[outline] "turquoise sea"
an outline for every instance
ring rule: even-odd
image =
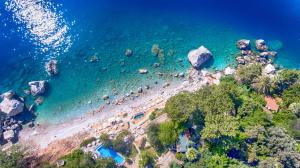
[[[41,123],[56,123],[82,115],[87,111],[98,107],[103,104],[102,95],[107,94],[113,98],[112,89],[118,90],[119,96],[126,94],[131,90],[136,91],[139,86],[154,85],[154,81],[159,81],[159,84],[173,80],[169,75],[179,72],[186,72],[190,66],[186,60],[187,54],[191,49],[204,45],[215,55],[208,68],[221,69],[233,63],[234,55],[237,51],[235,45],[237,40],[243,38],[255,39],[262,38],[266,40],[272,48],[278,50],[277,64],[288,68],[300,68],[300,11],[299,13],[300,3],[295,0],[280,1],[274,0],[259,1],[255,0],[244,2],[231,0],[227,1],[215,0],[154,0],[150,1],[146,0],[79,0],[75,1],[67,0],[19,0],[2,0],[0,6],[0,93],[12,89],[16,90],[20,95],[24,95],[23,90],[28,89],[27,82],[34,80],[49,80],[49,86],[44,102],[37,110],[37,121]],[[59,74],[54,77],[49,77],[44,70],[44,63],[53,58],[59,60]],[[158,44],[164,51],[164,58],[159,58],[151,55],[151,48],[153,44]],[[150,71],[145,75],[138,74],[138,68],[145,68]],[[129,47],[133,52],[132,57],[125,57],[125,51]],[[153,68],[152,65],[157,62],[162,65],[158,68]],[[94,55],[99,59],[95,62],[89,62]],[[29,106],[32,101],[32,97],[26,97]],[[158,78],[157,72],[168,74]],[[177,60],[183,58],[183,63]]]

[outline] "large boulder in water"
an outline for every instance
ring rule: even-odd
[[[212,53],[206,48],[203,46],[201,46],[197,49],[191,50],[188,55],[188,59],[191,64],[195,69],[199,69],[201,65],[207,61],[212,57]]]
[[[251,49],[250,44],[250,40],[244,39],[242,39],[238,41],[237,44],[237,48],[241,50],[250,50]]]
[[[255,46],[256,44],[256,49],[260,51],[267,51],[268,50],[268,46],[267,46],[265,41],[262,39],[258,39],[257,41],[256,39]]]
[[[23,112],[24,108],[24,103],[18,100],[14,99],[12,99],[4,98],[2,102],[0,104],[0,111],[7,114],[9,116],[14,116],[22,112]]]
[[[41,95],[45,93],[46,89],[46,81],[31,81],[33,82],[29,82],[28,84],[30,87],[31,94],[34,96]]]
[[[51,60],[45,64],[45,69],[48,74],[48,75],[52,76],[57,74],[58,73],[57,62],[56,60]]]

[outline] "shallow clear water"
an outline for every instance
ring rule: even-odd
[[[160,78],[155,73],[160,72],[171,74],[177,72],[185,72],[189,67],[186,57],[189,50],[204,45],[214,53],[214,58],[210,65],[211,68],[221,69],[232,63],[236,52],[235,43],[239,38],[247,38],[251,39],[264,38],[275,48],[282,44],[277,61],[280,65],[291,68],[299,68],[300,63],[299,32],[300,25],[298,9],[299,3],[292,0],[287,2],[277,1],[253,1],[245,3],[233,1],[229,1],[225,4],[221,1],[194,0],[180,1],[132,1],[128,2],[115,0],[79,0],[75,2],[66,0],[53,0],[51,4],[45,4],[50,12],[56,13],[57,19],[57,28],[51,29],[45,37],[37,36],[26,28],[30,21],[19,23],[13,20],[14,12],[7,10],[4,4],[1,4],[0,15],[1,22],[0,31],[1,64],[0,71],[0,91],[15,89],[20,95],[27,87],[27,81],[49,79],[50,87],[43,106],[39,106],[37,113],[39,122],[60,122],[66,119],[78,116],[91,109],[98,107],[103,103],[101,99],[104,94],[112,95],[112,89],[116,89],[120,96],[147,84],[154,85],[154,81],[159,81],[160,84],[173,79],[168,76]],[[58,76],[51,78],[44,72],[44,62],[53,57],[58,58],[60,72]],[[151,55],[151,48],[153,44],[159,44],[164,51],[164,59]],[[138,68],[146,68],[150,71],[146,76],[138,74]],[[59,30],[63,29],[65,24],[68,28],[66,32],[54,40]],[[124,55],[127,48],[133,49],[133,54],[130,58]],[[91,56],[97,56],[100,61],[91,63]],[[159,68],[153,68],[152,64],[158,62],[162,64]],[[50,43],[41,43],[42,39],[50,38]],[[62,37],[71,41],[65,40],[55,45]],[[177,62],[179,58],[184,59],[182,63]],[[28,97],[28,103],[33,98]]]

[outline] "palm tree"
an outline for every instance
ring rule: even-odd
[[[265,76],[261,76],[255,79],[254,80],[252,84],[252,87],[260,93],[267,95],[270,94],[271,84],[271,79],[269,77]]]

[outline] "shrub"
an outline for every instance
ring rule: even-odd
[[[82,147],[86,146],[96,140],[96,138],[94,137],[90,137],[92,138],[89,138],[83,141],[80,145],[80,147]]]

